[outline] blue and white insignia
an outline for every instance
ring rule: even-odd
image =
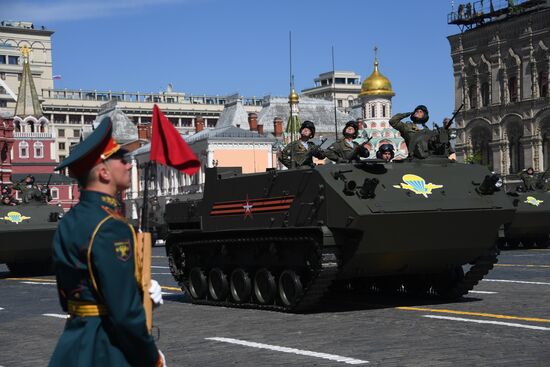
[[[538,207],[540,204],[541,203],[545,202],[544,201],[536,199],[535,197],[529,196],[528,196],[524,202],[525,203]]]
[[[432,190],[436,189],[443,188],[443,185],[441,185],[430,183],[426,183],[422,177],[412,174],[405,174],[402,178],[403,182],[399,185],[393,185],[394,188],[401,189],[409,190],[418,195],[422,195],[426,198],[428,198],[428,195],[432,194]]]
[[[126,241],[119,241],[114,243],[114,247],[115,253],[118,259],[123,261],[127,261],[130,257],[131,253],[131,245],[129,240],[124,240]]]
[[[2,219],[13,223],[18,224],[22,222],[31,218],[23,215],[21,213],[14,211],[10,211],[12,212],[8,212]]]

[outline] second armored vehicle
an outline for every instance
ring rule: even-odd
[[[11,272],[18,275],[43,273],[51,271],[52,241],[59,219],[65,214],[61,207],[49,205],[44,201],[43,194],[38,190],[32,190],[24,194],[26,196],[21,204],[14,206],[0,205],[0,263],[6,263]]]

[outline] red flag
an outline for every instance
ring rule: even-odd
[[[155,104],[153,109],[152,126],[152,135],[150,155],[150,159],[155,162],[173,167],[189,175],[197,173],[200,167],[200,162],[176,129]]]

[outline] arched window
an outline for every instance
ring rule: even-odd
[[[19,158],[29,158],[29,145],[26,141],[22,141],[19,145]]]
[[[474,84],[469,87],[469,96],[470,108],[474,109],[478,107],[477,104],[477,85]]]
[[[481,86],[481,99],[482,107],[486,107],[489,106],[490,102],[490,97],[489,84],[488,82],[484,82]]]
[[[474,128],[471,132],[472,141],[472,145],[474,156],[480,161],[477,163],[487,166],[492,170],[493,168],[493,162],[492,151],[489,145],[491,141],[491,132],[489,128],[484,126],[479,126]]]
[[[386,117],[386,105],[383,105],[382,108],[382,117]]]
[[[539,94],[540,97],[548,97],[549,95],[548,82],[548,72],[544,71],[541,71],[538,76]]]
[[[508,80],[508,87],[510,99],[510,102],[517,102],[518,100],[518,94],[517,77],[513,76]]]
[[[37,158],[43,158],[44,156],[44,150],[43,143],[41,142],[35,142],[33,146],[34,146],[34,157]]]
[[[522,127],[521,122],[517,122],[509,125],[508,131],[509,151],[510,165],[509,169],[511,174],[518,173],[523,168],[523,153],[520,140],[523,136],[523,131]]]
[[[546,122],[542,124],[543,128],[541,129],[543,141],[542,140],[543,154],[543,167],[541,167],[545,170],[549,167],[550,163],[550,120],[547,120]]]

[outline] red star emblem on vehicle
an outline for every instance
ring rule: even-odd
[[[244,214],[244,218],[251,217],[252,219],[252,212],[253,204],[249,202],[248,195],[247,196],[246,201],[244,205],[243,204]]]

